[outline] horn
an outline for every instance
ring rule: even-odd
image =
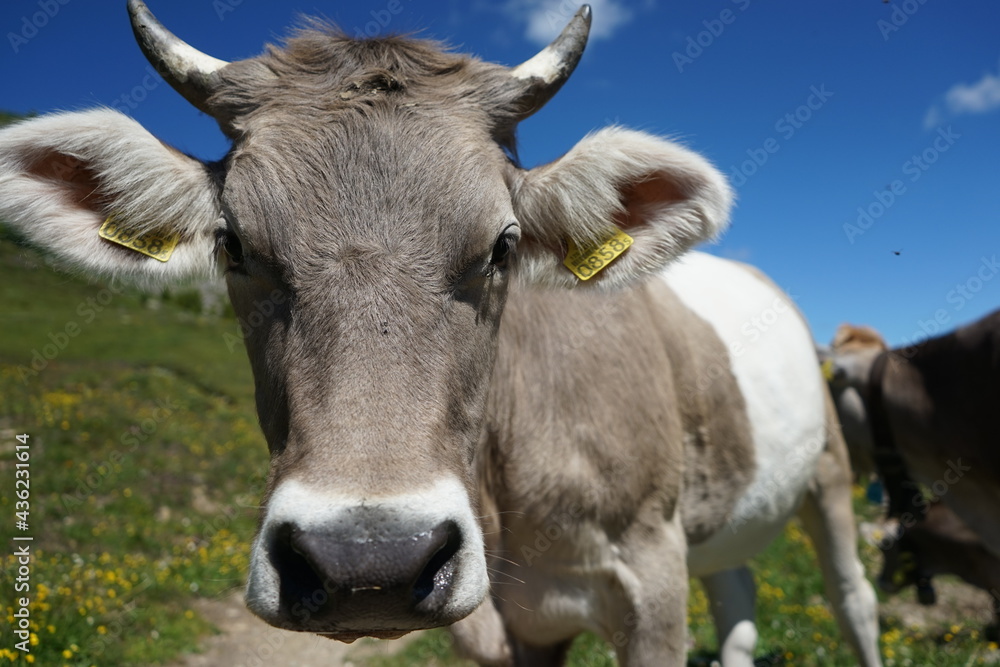
[[[128,0],[128,9],[135,38],[146,58],[173,88],[198,109],[211,115],[207,102],[215,87],[218,71],[230,63],[204,54],[181,40],[163,26],[153,15],[142,0]]]
[[[520,87],[520,93],[514,100],[515,107],[521,110],[517,120],[523,120],[541,108],[562,86],[573,72],[581,57],[588,39],[592,17],[591,7],[585,4],[581,7],[556,39],[532,58],[512,69],[510,73],[512,78]]]

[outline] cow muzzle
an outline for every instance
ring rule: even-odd
[[[472,514],[464,488],[456,481],[442,482],[420,493],[360,500],[329,496],[292,481],[283,483],[272,496],[252,552],[246,602],[251,610],[270,624],[290,630],[314,632],[347,642],[362,636],[393,638],[414,630],[448,625],[471,613],[482,600],[488,587],[481,532]]]

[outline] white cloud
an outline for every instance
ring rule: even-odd
[[[979,81],[971,85],[960,83],[955,85],[947,91],[945,98],[950,112],[956,115],[966,113],[972,114],[985,113],[1000,108],[1000,77],[987,72]]]
[[[579,8],[581,3],[577,0],[510,0],[506,5],[507,12],[526,25],[525,38],[540,45],[548,44],[559,34]],[[590,36],[593,40],[610,38],[634,17],[634,12],[621,0],[589,0],[593,13],[593,21]]]
[[[924,129],[930,129],[942,123],[949,117],[970,114],[985,114],[1000,108],[1000,75],[986,72],[980,80],[972,84],[958,83],[947,90],[943,97],[943,104],[934,104],[926,113],[924,119]]]

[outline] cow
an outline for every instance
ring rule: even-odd
[[[614,643],[622,666],[684,664],[688,575],[701,577],[711,598],[725,665],[752,665],[754,583],[745,562],[773,539],[797,510],[814,541],[835,615],[862,665],[880,665],[875,597],[857,556],[846,456],[805,323],[786,296],[761,274],[745,266],[686,250],[725,229],[733,196],[725,179],[703,157],[673,142],[616,126],[593,132],[553,163],[527,170],[516,159],[514,131],[562,86],[580,59],[590,27],[590,9],[583,6],[554,43],[513,69],[446,51],[435,43],[398,37],[353,40],[331,28],[311,27],[259,57],[228,63],[203,54],[171,34],[140,0],[128,0],[133,30],[146,57],[190,104],[216,119],[233,146],[222,161],[205,164],[164,145],[129,117],[108,109],[55,114],[24,122],[0,132],[0,216],[22,236],[79,272],[155,287],[222,270],[236,314],[271,313],[245,335],[260,422],[272,460],[248,572],[248,608],[273,626],[349,641],[448,625],[481,664],[559,665],[573,636],[590,629]],[[772,324],[749,339],[744,331],[763,313]]]
[[[954,574],[1000,599],[1000,460],[995,444],[1000,420],[995,411],[1000,397],[1000,310],[956,331],[906,347],[891,349],[871,326],[840,325],[829,348],[820,354],[855,468],[882,476],[889,493],[888,536],[879,544],[885,555],[879,586],[890,593],[910,585],[917,586],[919,602],[932,605],[937,598],[930,578],[936,574]],[[989,631],[996,634],[997,623]]]
[[[1000,557],[1000,448],[996,447],[1000,424],[1000,414],[995,407],[1000,404],[1000,309],[955,331],[903,347],[890,349],[875,329],[844,324],[836,332],[825,365],[849,447],[861,458],[871,460],[885,452],[898,457],[908,479],[924,485],[956,513],[959,518],[982,539],[987,550]],[[918,510],[902,520],[905,525],[919,519],[927,505],[919,491],[906,492],[906,502]]]

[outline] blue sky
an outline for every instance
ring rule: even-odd
[[[530,166],[560,156],[590,130],[613,123],[675,137],[709,157],[736,183],[740,199],[729,233],[709,251],[756,264],[795,297],[821,343],[829,341],[838,322],[873,324],[895,345],[974,320],[1000,306],[1000,38],[1000,3],[968,0],[857,0],[850,2],[596,0],[592,40],[574,77],[547,107],[520,126],[521,157]],[[201,158],[222,157],[227,144],[213,121],[195,111],[149,70],[132,38],[123,0],[8,0],[0,5],[0,108],[23,112],[80,109],[100,104],[121,107],[165,141]],[[147,0],[154,13],[181,38],[216,57],[233,60],[258,54],[265,42],[280,40],[299,13],[334,19],[351,34],[418,31],[494,62],[517,65],[560,29],[577,4],[558,0],[459,1],[455,0],[296,0],[278,3],[255,0]]]

